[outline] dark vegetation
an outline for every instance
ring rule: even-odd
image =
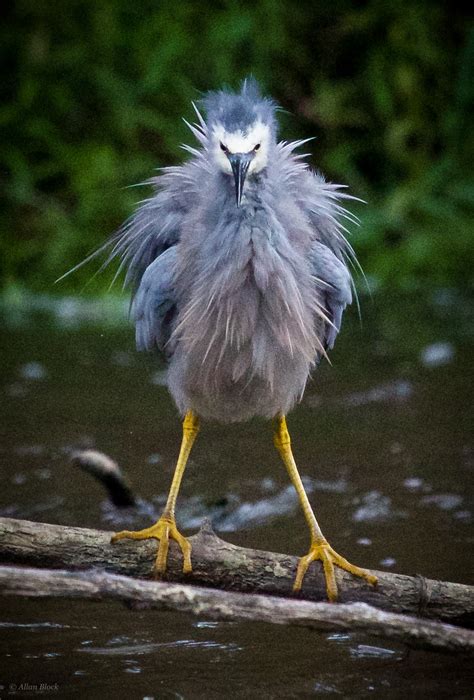
[[[200,92],[226,84],[233,86],[251,72],[287,111],[281,114],[282,138],[313,137],[311,163],[333,180],[349,184],[351,191],[369,202],[352,208],[363,220],[352,241],[372,285],[408,289],[438,285],[465,287],[473,277],[470,256],[474,189],[472,180],[474,75],[474,30],[456,2],[356,0],[283,2],[277,0],[208,2],[142,1],[117,0],[104,2],[19,0],[13,3],[0,29],[3,58],[1,122],[2,195],[1,229],[2,285],[10,290],[20,287],[52,292],[54,279],[99,245],[132,210],[135,202],[149,194],[147,189],[126,188],[149,178],[155,169],[186,157],[178,144],[193,141],[180,117],[192,118],[191,100],[200,98]],[[93,262],[61,283],[56,292],[79,291],[97,267]],[[90,289],[107,289],[103,280]]]

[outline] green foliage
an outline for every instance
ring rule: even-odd
[[[332,179],[349,184],[352,192],[367,200],[368,205],[355,207],[363,223],[352,240],[368,276],[378,285],[409,287],[421,284],[465,285],[470,279],[469,251],[473,202],[471,117],[474,99],[474,32],[472,26],[446,3],[425,0],[388,3],[377,0],[361,3],[351,0],[284,2],[280,0],[200,2],[106,0],[102,2],[18,0],[0,29],[3,60],[2,140],[4,207],[0,217],[4,284],[23,283],[35,289],[50,290],[53,280],[100,244],[123,220],[147,191],[126,187],[153,175],[153,169],[184,158],[178,144],[191,139],[180,117],[192,118],[191,100],[199,98],[200,92],[226,83],[232,86],[252,72],[290,114],[281,113],[282,137],[291,138],[315,135],[312,162]],[[95,269],[92,264],[64,281],[60,289],[79,289]]]

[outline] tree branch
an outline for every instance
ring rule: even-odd
[[[401,641],[413,647],[474,654],[474,633],[454,626],[378,610],[364,603],[335,604],[283,599],[267,595],[237,593],[181,584],[139,580],[119,575],[99,571],[76,572],[2,566],[0,570],[0,594],[22,596],[33,598],[53,598],[62,597],[95,600],[118,600],[139,609],[152,608],[156,610],[180,612],[217,620],[252,621],[299,626],[325,631],[332,629],[356,631]]]
[[[112,533],[88,529],[69,527],[5,518],[0,518],[0,560],[5,563],[46,568],[87,569],[96,567],[114,573],[137,577],[150,578],[157,547],[157,541],[122,541],[113,545],[109,543]],[[237,547],[220,539],[206,522],[201,530],[190,538],[192,549],[193,572],[183,577],[181,553],[175,543],[171,542],[167,575],[167,581],[183,582],[241,592],[283,596],[292,601],[311,600],[326,601],[325,581],[319,563],[312,565],[305,578],[302,593],[296,596],[291,592],[298,559],[292,556]],[[340,603],[363,602],[389,612],[418,615],[467,627],[474,626],[474,587],[384,572],[374,572],[380,581],[375,588],[340,569],[336,569]]]

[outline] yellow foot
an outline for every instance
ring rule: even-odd
[[[335,565],[343,569],[356,576],[363,578],[373,585],[377,584],[377,577],[365,570],[349,563],[349,562],[334,551],[327,541],[323,540],[312,542],[309,552],[306,556],[300,558],[298,565],[297,572],[293,588],[295,592],[300,591],[304,577],[309,566],[314,561],[318,560],[322,561],[326,581],[327,597],[330,602],[336,601],[338,595],[334,567]]]
[[[189,573],[192,571],[191,558],[191,545],[187,539],[181,535],[176,526],[174,518],[163,516],[152,526],[139,531],[122,531],[116,534],[111,538],[111,542],[114,543],[122,539],[134,539],[138,540],[145,539],[154,538],[159,540],[159,547],[153,571],[156,578],[160,578],[165,573],[167,566],[167,560],[170,538],[176,540],[183,554],[183,573]]]

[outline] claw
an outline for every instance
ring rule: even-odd
[[[365,570],[350,563],[336,552],[332,548],[326,540],[320,540],[312,543],[309,551],[307,555],[300,558],[298,565],[297,572],[293,588],[293,592],[300,592],[304,577],[310,564],[315,561],[320,560],[323,566],[326,582],[327,597],[330,602],[336,602],[338,595],[337,586],[334,567],[335,565],[343,569],[356,576],[363,578],[372,585],[377,584],[377,577]]]
[[[122,539],[133,539],[137,540],[154,538],[159,540],[159,546],[153,570],[155,578],[161,578],[166,571],[169,546],[169,540],[174,539],[178,544],[183,554],[183,573],[189,573],[192,571],[191,556],[191,545],[187,539],[178,530],[174,519],[167,516],[163,516],[152,526],[139,531],[122,531],[116,534],[111,538],[111,542],[114,543]]]

